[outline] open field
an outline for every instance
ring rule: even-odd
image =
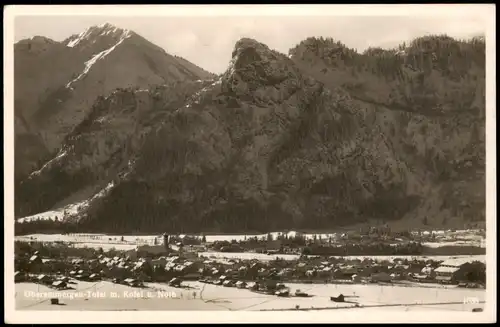
[[[207,257],[231,259],[244,259],[249,260],[253,259],[261,261],[270,261],[279,258],[286,260],[295,260],[299,258],[299,255],[289,255],[285,254],[271,255],[256,253],[240,253],[206,252],[200,252],[199,255]],[[382,255],[378,256],[368,255],[363,255],[361,256],[342,256],[343,258],[348,259],[356,259],[371,258],[375,260],[390,260],[396,258],[406,259],[410,259],[417,258],[422,259],[444,260],[450,258],[472,258],[479,261],[486,262],[486,255],[463,255],[441,256],[407,256],[403,255],[395,256],[388,256]]]
[[[436,248],[447,246],[454,246],[458,247],[463,246],[461,247],[468,246],[476,246],[484,248],[486,248],[486,242],[483,240],[475,240],[473,241],[465,241],[445,242],[426,242],[422,243],[422,245],[427,247]]]
[[[74,242],[85,243],[98,243],[119,242],[123,238],[123,242],[131,243],[152,244],[155,238],[161,238],[160,234],[156,235],[117,235],[95,234],[29,234],[31,235],[16,236],[16,239],[23,240],[32,240],[49,242],[54,241]],[[454,235],[457,239],[438,242],[425,242],[424,245],[436,247],[441,246],[454,245],[459,246],[464,245],[464,246],[478,243],[478,246],[484,238],[475,234],[475,231],[469,231],[462,230],[453,232],[446,232],[450,235]],[[233,240],[240,241],[251,237],[266,238],[268,234],[251,234],[245,235],[205,235],[207,242],[224,241],[229,241]],[[332,233],[328,234],[304,234],[305,239],[313,239],[315,235],[322,239],[327,239],[330,237],[338,237],[339,233]],[[436,231],[432,232],[442,238],[445,235],[445,231]],[[274,231],[271,235],[276,239],[280,233]],[[295,232],[291,232],[287,234],[295,234]]]
[[[152,244],[155,237],[160,239],[159,235],[136,236],[96,234],[29,234],[31,235],[16,236],[14,239],[24,241],[57,242],[55,241],[64,242],[85,243],[92,244],[100,244],[104,243],[109,244]]]
[[[126,250],[134,248],[137,245],[153,245],[156,239],[160,241],[161,235],[116,235],[94,234],[32,234],[30,235],[16,236],[14,240],[25,241],[54,242],[67,242],[76,244],[80,247],[88,247],[108,249],[114,247],[118,250]],[[447,246],[454,246],[458,247],[465,246],[476,246],[484,248],[486,243],[482,237],[478,235],[460,235],[459,240],[445,240],[438,242],[423,242],[422,245],[432,248],[437,248]],[[224,241],[228,241],[235,240],[240,241],[250,237],[256,236],[260,238],[265,238],[266,234],[260,235],[206,235],[207,242]],[[316,234],[324,240],[335,234]],[[306,234],[305,237],[311,239],[313,238],[313,234]],[[273,237],[277,237],[278,233],[272,233]],[[464,231],[458,231],[463,233]]]
[[[234,311],[243,310],[295,310],[297,304],[302,309],[346,309],[365,310],[371,308],[390,310],[423,310],[470,311],[474,308],[484,308],[485,291],[472,289],[408,287],[369,285],[330,285],[288,284],[292,292],[299,289],[314,296],[307,298],[284,298],[256,293],[243,289],[229,288],[196,282],[185,282],[188,288],[180,289],[161,284],[151,283],[145,290],[104,282],[93,283],[87,282],[78,282],[76,290],[58,291],[61,305],[50,305],[50,298],[34,297],[37,295],[42,296],[55,291],[40,285],[29,283],[16,284],[16,309],[21,310],[230,310]],[[335,303],[330,300],[330,296],[335,296],[343,293],[349,303]],[[472,299],[481,303],[464,304],[464,299]],[[112,291],[119,297],[111,298]],[[356,309],[355,303],[362,307]],[[193,292],[197,293],[193,300]],[[72,293],[75,297],[69,298]]]

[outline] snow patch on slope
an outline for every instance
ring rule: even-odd
[[[76,38],[68,43],[67,46],[70,47],[74,47],[80,43],[82,41],[89,37],[93,29],[91,26],[84,31],[78,34]]]
[[[82,210],[88,207],[91,202],[96,199],[100,198],[104,196],[115,186],[113,182],[110,182],[106,187],[101,190],[89,199],[79,202],[75,203],[53,210],[48,211],[25,217],[16,220],[20,223],[33,221],[40,220],[56,220],[56,218],[60,221],[64,220],[75,215]]]
[[[83,72],[78,76],[67,84],[65,88],[71,88],[71,85],[76,82],[82,79],[90,70],[95,63],[100,60],[104,58],[108,55],[118,46],[126,39],[130,37],[131,35],[130,31],[126,30],[125,30],[117,43],[108,49],[101,52],[95,55],[89,60],[85,63],[85,68]]]
[[[67,152],[65,151],[60,151],[58,155],[57,156],[46,163],[38,170],[35,171],[30,174],[30,177],[33,176],[39,175],[41,172],[52,164],[58,161],[62,158],[67,155]]]
[[[62,221],[69,216],[76,214],[80,208],[81,203],[76,203],[54,210],[52,210],[37,214],[18,219],[17,221],[20,223],[33,221],[40,220],[57,220]]]
[[[186,108],[190,108],[194,104],[199,104],[200,101],[203,95],[212,88],[222,83],[222,78],[218,78],[220,79],[213,80],[213,82],[209,85],[204,87],[200,90],[196,92],[193,96],[191,96],[184,106]],[[179,112],[179,109],[175,110]]]
[[[115,186],[114,183],[115,182],[110,182],[107,186],[97,193],[91,198],[91,201],[104,196]]]

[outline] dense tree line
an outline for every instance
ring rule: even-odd
[[[426,72],[433,68],[445,72],[447,77],[458,78],[468,73],[473,64],[483,68],[485,64],[485,39],[481,37],[475,37],[468,40],[457,40],[446,35],[430,35],[413,39],[409,44],[403,43],[392,49],[384,49],[377,47],[370,47],[361,54],[354,49],[349,48],[344,44],[331,38],[315,37],[310,37],[302,41],[293,48],[289,50],[289,54],[301,58],[309,53],[323,59],[327,64],[332,65],[358,66],[369,70],[373,73],[382,74],[393,78],[397,77],[402,66],[408,66],[413,69]]]

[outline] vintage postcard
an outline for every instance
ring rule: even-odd
[[[310,322],[493,322],[496,318],[496,238],[495,7],[480,5],[371,5],[7,6],[4,12],[4,161],[5,299],[6,321],[13,323],[148,322]]]

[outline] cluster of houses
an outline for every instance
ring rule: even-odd
[[[312,283],[377,283],[414,281],[421,282],[446,283],[466,285],[475,284],[485,284],[485,263],[463,259],[452,259],[442,262],[433,260],[399,259],[386,260],[378,262],[370,258],[360,259],[350,259],[342,257],[312,256],[303,256],[296,260],[274,260],[266,262],[255,260],[229,259],[231,260],[204,257],[195,252],[185,251],[158,251],[145,255],[147,249],[141,247],[134,251],[123,252],[119,255],[109,256],[103,253],[91,258],[42,258],[39,252],[28,253],[16,255],[16,282],[31,280],[58,288],[69,287],[70,280],[92,281],[107,280],[136,287],[142,286],[144,282],[169,282],[175,284],[184,280],[200,280],[218,285],[241,287],[244,283],[257,282],[257,286],[267,283],[293,282]]]

